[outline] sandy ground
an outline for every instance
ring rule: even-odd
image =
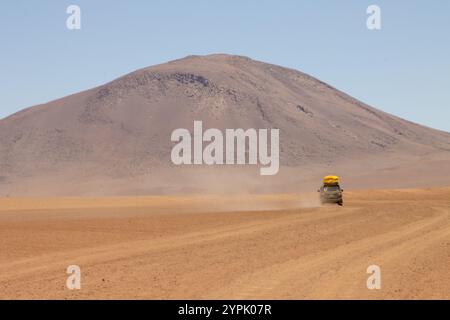
[[[133,197],[111,198],[0,198],[0,299],[100,299],[176,299],[180,298],[219,299],[297,299],[314,298],[325,299],[366,298],[370,299],[431,298],[450,298],[450,188],[406,190],[345,191],[345,206],[319,206],[316,194],[234,197]],[[67,290],[66,285],[66,267],[74,264],[81,267],[81,290]],[[366,284],[368,276],[366,270],[371,264],[381,267],[381,290],[368,290]]]

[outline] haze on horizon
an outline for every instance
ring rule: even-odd
[[[203,1],[188,4],[180,1],[122,4],[101,0],[94,3],[84,0],[74,2],[82,9],[82,29],[73,31],[66,29],[66,9],[72,2],[68,1],[31,3],[20,1],[5,3],[0,11],[0,36],[3,48],[0,63],[0,119],[27,107],[43,103],[103,84],[135,70],[194,54],[226,53],[243,55],[258,60],[292,68],[305,72],[377,108],[415,122],[439,129],[450,131],[448,103],[450,96],[448,85],[450,81],[450,44],[447,40],[450,22],[447,18],[450,7],[449,1],[436,1],[431,4],[424,1],[349,1],[344,5],[337,2],[321,1],[310,3],[263,1],[248,1],[244,4],[233,0],[222,4]],[[366,28],[366,8],[372,4],[380,5],[382,12],[382,30],[372,32]]]

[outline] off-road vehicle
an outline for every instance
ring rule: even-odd
[[[323,180],[323,184],[318,191],[320,194],[320,200],[322,204],[327,203],[336,203],[342,206],[343,204],[343,194],[342,196],[343,191],[339,184],[339,177],[335,176],[326,176]]]

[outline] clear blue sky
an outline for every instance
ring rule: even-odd
[[[245,55],[260,60],[298,69],[314,76],[377,108],[432,127],[450,131],[450,0],[421,1],[417,0],[380,1],[352,0],[281,1],[245,0],[236,1],[192,0],[109,1],[103,0],[42,0],[38,1],[4,0],[0,5],[0,119],[25,107],[45,102],[99,85],[137,69],[194,54],[225,53]],[[82,12],[82,29],[77,32],[66,29],[66,8],[71,4],[80,5]],[[369,31],[366,27],[366,9],[371,4],[380,5],[382,12],[382,31]]]

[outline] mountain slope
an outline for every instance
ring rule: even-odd
[[[432,154],[447,155],[450,150],[450,134],[418,125],[372,108],[312,77],[297,71],[252,60],[246,57],[223,55],[193,56],[136,71],[99,87],[42,105],[26,109],[0,121],[0,191],[5,194],[88,194],[155,193],[189,190],[193,189],[199,191],[209,189],[211,177],[223,175],[228,176],[229,172],[243,170],[256,179],[252,184],[259,185],[256,168],[232,168],[214,167],[204,168],[174,167],[169,159],[173,144],[170,140],[170,133],[178,127],[192,130],[194,120],[202,120],[205,128],[280,128],[280,162],[286,172],[306,172],[315,168],[318,175],[324,170],[332,170],[340,164],[352,165],[363,159],[376,159],[371,163],[380,165],[380,159],[390,159],[386,163],[396,166],[409,159],[421,159]],[[193,170],[197,180],[191,182],[184,173]],[[278,179],[277,185],[282,185],[282,172]],[[367,166],[359,169],[369,171],[373,169]]]

